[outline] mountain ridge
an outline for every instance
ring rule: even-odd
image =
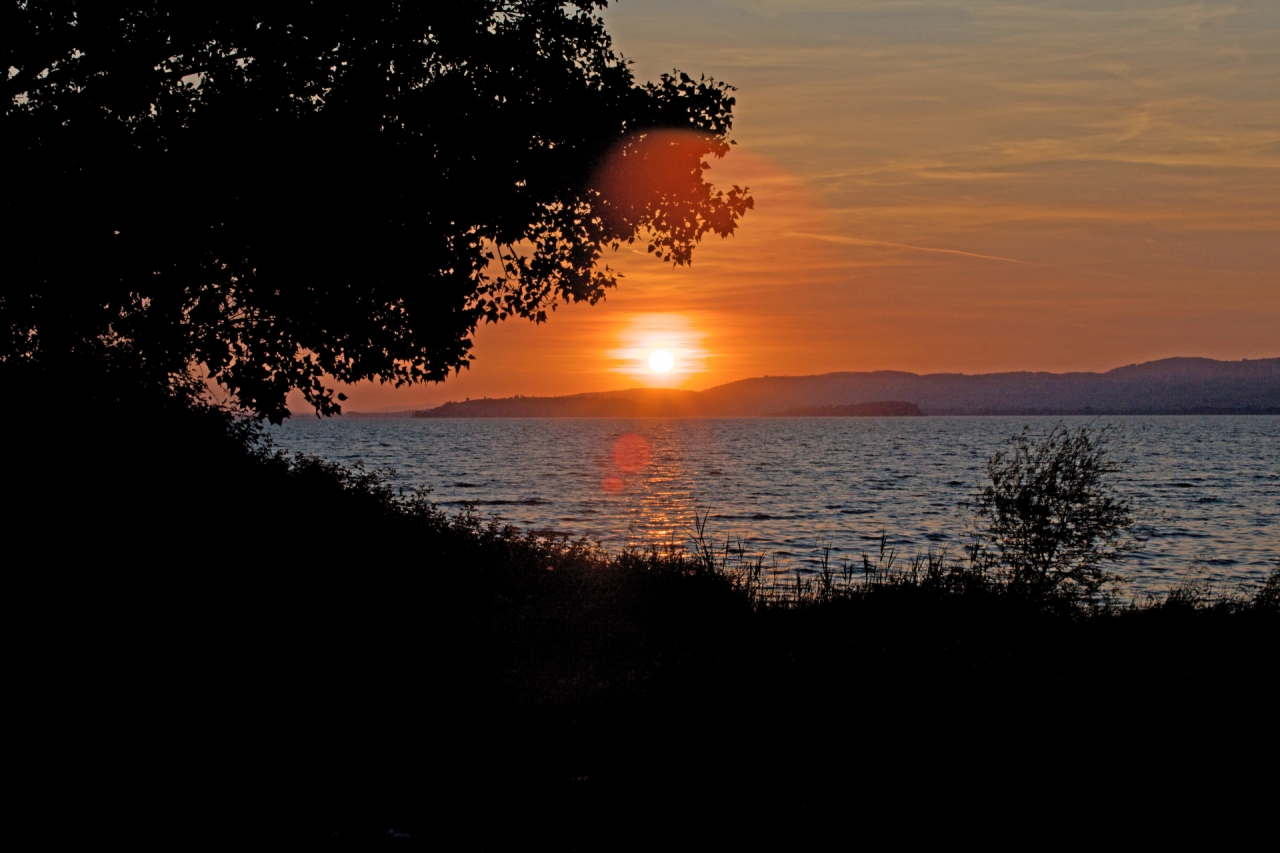
[[[636,388],[549,397],[522,396],[454,401],[410,415],[417,418],[500,417],[748,417],[773,415],[786,410],[905,401],[932,415],[1011,415],[1240,413],[1280,413],[1280,358],[1228,361],[1190,357],[1178,357],[1118,367],[1105,373],[1024,371],[982,374],[943,373],[917,374],[904,371],[841,372],[803,376],[753,377],[698,391],[652,388]]]

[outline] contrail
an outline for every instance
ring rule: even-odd
[[[824,235],[799,232],[790,232],[794,236],[806,237],[831,242],[861,245],[886,246],[925,252],[949,254],[981,259],[986,259],[1019,264],[1029,263],[1021,260],[998,256],[994,256],[951,249],[918,246],[905,244],[831,235]]]

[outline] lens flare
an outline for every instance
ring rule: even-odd
[[[612,456],[616,468],[625,473],[630,474],[638,472],[647,465],[651,453],[649,444],[643,437],[633,434],[625,434],[614,443]]]

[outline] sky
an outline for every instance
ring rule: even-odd
[[[707,173],[716,186],[749,185],[757,203],[732,238],[704,240],[689,268],[672,268],[627,247],[607,261],[625,276],[603,304],[560,307],[543,326],[515,320],[479,329],[472,367],[444,383],[398,390],[368,382],[346,388],[348,411],[415,408],[471,397],[564,394],[658,384],[699,389],[754,376],[892,369],[917,372],[1096,371],[1177,355],[1233,359],[1280,356],[1280,2],[1164,3],[1117,0],[894,2],[815,0],[619,0],[603,13],[608,30],[640,81],[676,68],[738,86],[732,152]],[[656,348],[671,351],[676,367],[662,375],[645,368]]]

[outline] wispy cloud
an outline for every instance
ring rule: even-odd
[[[977,253],[954,249],[920,246],[876,240],[864,239],[832,234],[811,234],[800,232],[792,232],[792,236],[850,245],[877,246],[898,248],[921,252],[952,255],[1019,264],[1026,262],[1011,258]]]

